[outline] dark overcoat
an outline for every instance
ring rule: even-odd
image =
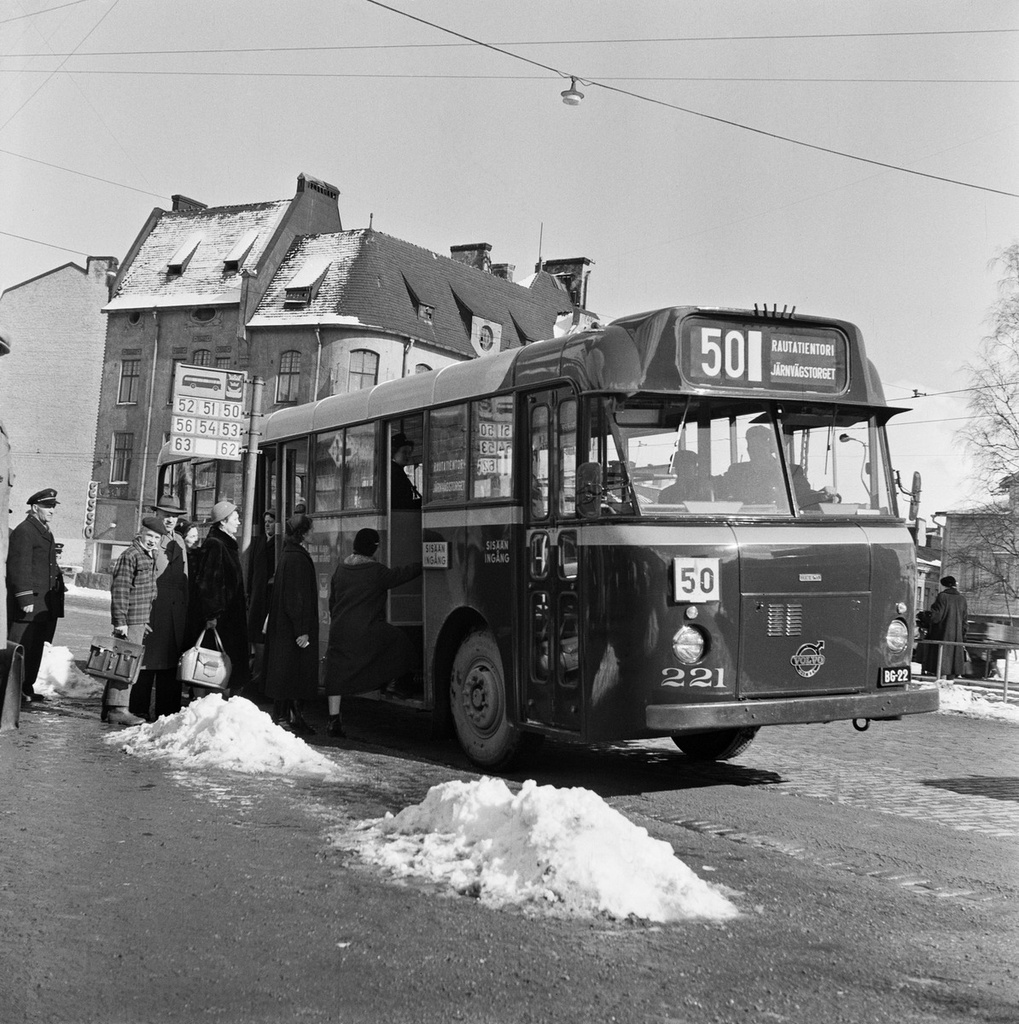
[[[165,544],[157,553],[155,563],[155,595],[149,617],[150,632],[145,639],[145,669],[167,669],[175,667],[184,648],[188,609],[188,562],[183,538],[176,532],[166,535]]]
[[[293,538],[286,537],[270,595],[264,666],[265,695],[274,700],[308,700],[317,696],[319,676],[319,633],[317,576],[313,560],[308,551]],[[310,643],[304,648],[298,647],[296,641],[300,635],[308,635]]]
[[[386,595],[389,589],[404,584],[422,573],[421,563],[391,568],[365,556],[351,555],[335,569],[330,586],[330,626],[325,668],[325,691],[330,696],[355,694],[378,689],[416,667],[419,656],[405,633],[386,621]]]
[[[7,559],[8,622],[29,622],[42,617],[58,618],[64,615],[64,595],[66,588],[57,561],[55,540],[51,531],[32,514],[10,531]],[[27,605],[33,605],[32,613],[24,610]]]
[[[213,526],[204,542],[192,576],[191,599],[193,610],[188,646],[192,645],[204,630],[206,620],[217,619],[217,632],[231,661],[230,691],[238,691],[250,680],[250,649],[247,626],[247,611],[243,578],[237,542],[217,526]],[[214,643],[210,634],[205,643],[209,647]]]
[[[249,636],[253,643],[264,643],[263,627],[268,610],[271,591],[275,572],[276,550],[275,538],[270,538],[260,535],[252,540],[248,556],[248,585],[249,607],[248,624]]]
[[[928,632],[928,639],[961,642],[964,638],[968,609],[966,599],[957,588],[947,588],[938,594],[930,610],[930,626]],[[961,646],[943,647],[941,658],[942,674],[948,678],[963,676],[966,657],[965,648]],[[938,647],[928,646],[924,656],[924,665],[930,674],[936,671]]]

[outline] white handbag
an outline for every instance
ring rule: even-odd
[[[226,654],[216,628],[212,628],[211,632],[219,650],[203,647],[202,642],[210,630],[206,629],[199,637],[193,647],[185,651],[179,659],[177,677],[183,683],[222,691],[227,689],[231,671],[231,660]]]

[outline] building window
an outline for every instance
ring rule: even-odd
[[[116,432],[113,434],[110,479],[110,484],[117,484],[128,483],[131,466],[133,443],[133,434]]]
[[[427,323],[433,323],[434,315],[434,307],[420,302],[417,307],[417,314],[419,319]]]
[[[417,374],[429,372],[432,370],[432,367],[427,364],[423,363],[416,364],[414,372]]]
[[[173,392],[175,383],[177,367],[187,361],[182,358],[174,358],[171,362],[169,381],[169,389],[167,397],[167,405],[171,405],[173,401]]]
[[[208,367],[212,365],[212,354],[210,350],[206,349],[198,349],[193,354],[191,365]]]
[[[281,353],[277,378],[276,397],[276,403],[294,403],[298,401],[301,353],[295,349]]]
[[[347,391],[352,392],[372,387],[378,382],[378,374],[379,358],[378,354],[367,350],[353,350],[350,355],[350,362]]]
[[[215,319],[217,314],[217,309],[214,307],[197,307],[192,310],[190,315],[192,320],[199,323],[209,323]]]
[[[138,385],[140,373],[140,359],[124,359],[121,363],[121,371],[118,398],[118,404],[137,404],[138,398]]]
[[[232,361],[231,356],[227,355],[220,356],[216,356],[215,363],[216,368],[225,369],[230,368]]]

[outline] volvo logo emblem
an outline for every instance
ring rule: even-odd
[[[814,676],[825,663],[823,652],[826,643],[822,640],[815,643],[807,643],[800,646],[790,659],[791,664],[799,675],[806,678]]]

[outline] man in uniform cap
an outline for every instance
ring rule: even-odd
[[[34,689],[45,644],[53,640],[58,619],[64,615],[64,595],[66,588],[57,562],[56,545],[49,524],[59,503],[56,489],[45,488],[28,497],[29,510],[25,520],[10,532],[7,566],[7,605],[9,625],[8,639],[24,647],[24,667],[23,692],[25,698],[34,701],[43,699]]]

